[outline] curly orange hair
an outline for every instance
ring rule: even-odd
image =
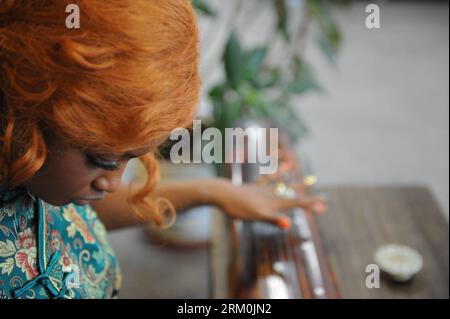
[[[47,155],[45,135],[47,131],[62,137],[71,145],[102,154],[118,154],[163,140],[174,128],[187,126],[192,120],[197,109],[200,85],[199,68],[199,39],[197,22],[190,0],[3,0],[0,4],[0,185],[19,186],[32,176],[42,167]],[[140,158],[148,172],[147,184],[129,200],[139,215],[158,224],[162,224],[162,212],[158,208],[164,199],[153,199],[149,196],[160,176],[154,152]],[[67,29],[65,24],[67,4],[76,3],[80,9],[81,29]]]

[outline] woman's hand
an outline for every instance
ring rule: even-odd
[[[327,208],[325,201],[317,197],[310,197],[303,195],[298,191],[305,187],[301,185],[293,185],[294,193],[288,197],[278,195],[272,187],[247,184],[240,186],[236,186],[227,180],[219,180],[211,191],[215,194],[215,198],[214,202],[230,216],[236,218],[250,220],[257,220],[271,223],[285,229],[290,228],[290,221],[288,217],[280,212],[296,207],[300,207],[317,213],[324,213]]]
[[[320,213],[326,210],[326,203],[319,198],[313,198],[302,195],[305,189],[304,184],[293,185],[294,193],[291,199],[276,194],[273,188],[248,184],[241,186],[235,186],[226,178],[211,178],[202,180],[182,181],[160,183],[155,189],[155,196],[166,198],[174,205],[178,212],[182,212],[194,207],[205,205],[216,205],[231,217],[242,219],[263,221],[275,224],[285,229],[290,227],[290,220],[284,215],[278,212],[295,207],[301,207],[309,211],[314,211]],[[124,185],[118,192],[108,195],[102,200],[91,203],[108,229],[116,229],[139,224],[141,220],[137,219],[127,200],[130,194],[129,187]]]

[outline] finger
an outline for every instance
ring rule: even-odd
[[[317,198],[314,203],[313,206],[313,211],[314,211],[321,214],[325,213],[328,209],[328,207],[327,203],[324,199],[320,198]]]
[[[286,215],[279,213],[262,213],[261,216],[261,220],[265,222],[270,223],[281,228],[285,230],[289,230],[291,227],[291,221]]]
[[[327,205],[325,201],[323,199],[319,198],[313,198],[302,196],[301,196],[291,199],[284,199],[281,205],[280,209],[288,209],[296,207],[304,208],[302,209],[313,211],[317,213],[325,213],[327,210]]]
[[[284,216],[277,219],[277,226],[285,230],[289,230],[290,229],[292,224],[290,219],[289,218]]]
[[[297,183],[293,183],[290,187],[294,189],[295,191],[300,193],[304,193],[308,190],[308,186],[305,183],[301,182],[295,182]]]

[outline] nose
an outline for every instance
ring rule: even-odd
[[[105,172],[100,176],[95,179],[92,184],[92,185],[97,191],[101,192],[105,192],[112,193],[117,191],[120,186],[122,177],[123,169],[115,171]]]

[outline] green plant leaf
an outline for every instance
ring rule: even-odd
[[[277,15],[277,25],[278,31],[282,33],[286,40],[289,40],[288,21],[288,12],[286,4],[286,0],[274,0],[274,3]]]
[[[233,125],[240,116],[242,111],[242,102],[240,98],[229,102],[216,102],[213,104],[214,108],[213,107],[214,119],[214,126],[223,132],[225,128],[229,127],[233,127]]]
[[[217,85],[210,90],[209,93],[210,98],[215,99],[213,100],[218,100],[218,99],[222,100],[226,89],[226,85],[224,84],[219,84],[221,85]]]
[[[320,48],[324,54],[331,63],[335,63],[336,57],[342,41],[342,35],[340,30],[338,26],[334,20],[324,1],[318,0],[307,0],[307,7],[312,16],[316,19],[320,27],[321,32],[318,37],[318,44]]]
[[[231,84],[232,88],[237,89],[243,80],[243,64],[245,57],[242,51],[237,35],[233,32],[232,32],[226,46],[225,51],[224,57],[225,69],[228,82]]]
[[[278,84],[279,84],[279,80],[281,79],[281,71],[277,68],[273,68],[275,69],[267,70],[263,71],[258,74],[258,76],[251,80],[252,85],[259,89],[263,89],[272,87]]]
[[[201,13],[209,16],[214,17],[217,15],[215,11],[210,8],[203,0],[192,0],[192,3],[194,7],[197,11]]]
[[[289,93],[300,94],[304,93],[308,91],[322,91],[322,89],[319,85],[315,79],[312,69],[308,64],[304,62],[297,58],[295,65],[296,65],[296,76],[294,81],[287,86],[287,90]]]
[[[252,80],[259,72],[262,66],[268,50],[265,46],[261,48],[257,48],[249,52],[247,56],[245,69],[244,73],[245,79],[250,80]]]
[[[241,102],[239,101],[234,101],[236,102],[228,103],[225,106],[227,110],[226,114],[226,118],[228,127],[232,127],[237,119],[240,117],[241,113]]]
[[[326,36],[318,36],[317,41],[318,45],[324,55],[331,64],[335,64],[336,62],[336,57],[338,49],[338,47],[335,42],[335,41]]]
[[[294,109],[289,104],[283,105],[279,105],[272,103],[267,103],[264,107],[265,111],[270,119],[274,122],[275,125],[281,129],[286,132],[293,141],[297,141],[303,138],[308,135],[308,129],[304,123],[302,119]]]

